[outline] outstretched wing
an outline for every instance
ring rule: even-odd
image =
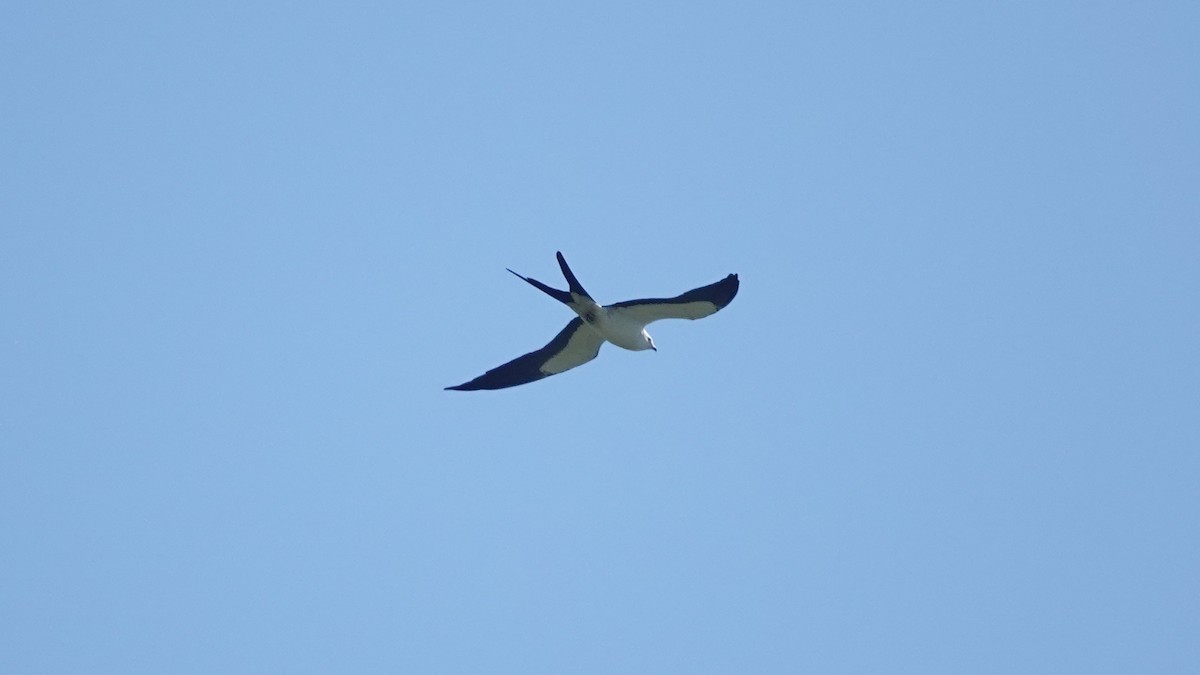
[[[575,318],[554,338],[545,346],[488,371],[484,374],[466,383],[445,389],[463,391],[500,389],[532,382],[579,366],[595,358],[604,340],[593,330],[585,326],[580,318]]]
[[[657,298],[632,300],[606,305],[607,312],[619,314],[644,325],[662,319],[688,319],[692,320],[708,316],[727,306],[737,294],[739,287],[739,280],[737,274],[731,274],[720,281],[703,287],[697,288],[672,298]]]

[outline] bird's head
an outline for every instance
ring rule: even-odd
[[[646,342],[647,348],[651,350],[657,351],[655,344],[652,337],[647,333],[643,329],[643,336]]]

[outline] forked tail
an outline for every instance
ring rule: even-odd
[[[537,280],[521,275],[510,269],[508,271],[518,277],[542,291],[551,297],[569,306],[573,303],[572,293],[591,300],[591,296],[583,288],[567,264],[562,254],[558,251],[557,256],[560,267],[569,285],[569,291],[564,291],[553,288]]]
[[[564,257],[561,252],[556,252],[557,259],[564,276],[568,282],[570,291],[581,296],[591,299],[590,295],[581,285],[569,267]]]

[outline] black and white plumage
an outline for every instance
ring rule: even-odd
[[[513,387],[567,371],[594,359],[606,341],[628,350],[658,350],[644,326],[658,320],[672,318],[693,320],[708,316],[727,306],[738,293],[739,281],[737,274],[730,274],[718,282],[692,290],[671,298],[655,298],[624,301],[605,306],[596,303],[578,281],[559,251],[557,260],[570,289],[565,291],[552,288],[534,279],[510,272],[569,307],[578,315],[544,347],[521,356],[463,384],[445,389],[464,391]]]

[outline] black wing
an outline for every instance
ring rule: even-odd
[[[464,391],[507,388],[535,381],[579,366],[595,358],[604,340],[593,330],[585,326],[580,318],[575,318],[554,338],[545,346],[488,371],[484,374],[466,383],[445,389]]]
[[[611,313],[618,313],[631,318],[644,325],[662,319],[672,318],[693,320],[711,315],[728,305],[737,294],[739,287],[739,280],[737,274],[730,274],[721,281],[689,291],[672,298],[658,298],[633,300],[615,303],[605,307]]]

